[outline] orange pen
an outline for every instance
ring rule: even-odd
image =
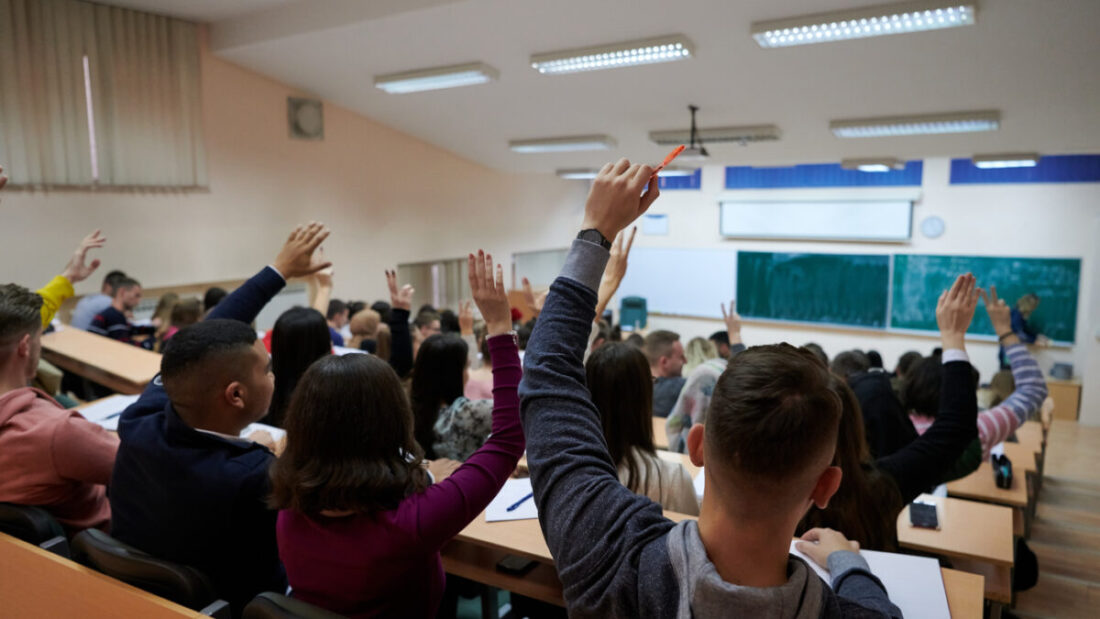
[[[670,152],[661,163],[656,168],[651,178],[654,177],[670,163],[686,148],[685,145],[679,145]]]

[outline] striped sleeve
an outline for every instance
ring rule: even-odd
[[[997,406],[980,414],[978,419],[979,433],[983,449],[983,455],[988,454],[991,447],[1005,440],[1015,429],[1032,415],[1038,413],[1048,393],[1047,386],[1037,363],[1023,343],[1006,347],[1006,355],[1011,365],[1015,386],[1013,393]]]

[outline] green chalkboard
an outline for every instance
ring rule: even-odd
[[[886,326],[889,291],[889,255],[873,255],[783,253],[738,251],[737,268],[737,309],[743,317],[857,326],[882,329]]]
[[[959,273],[972,272],[976,276],[978,285],[984,288],[995,285],[1001,298],[1011,305],[1023,294],[1034,292],[1040,296],[1040,305],[1029,321],[1050,339],[1072,343],[1075,339],[1081,261],[1077,259],[1063,259],[920,255],[896,255],[894,265],[890,327],[894,328],[936,331],[935,308],[940,293],[951,285]],[[979,306],[969,333],[994,335],[983,306]]]

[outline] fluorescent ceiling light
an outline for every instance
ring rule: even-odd
[[[774,125],[760,125],[758,126],[728,127],[721,128],[703,129],[697,130],[697,140],[705,144],[724,143],[734,142],[743,144],[753,142],[778,140],[780,136],[779,128]],[[649,133],[649,139],[659,145],[668,146],[688,143],[690,139],[690,130],[667,130],[665,131],[654,131]]]
[[[564,179],[577,180],[588,180],[595,179],[599,171],[595,169],[560,169],[556,171],[556,175]]]
[[[591,135],[557,138],[550,138],[509,141],[509,147],[512,151],[520,153],[540,153],[603,150],[607,150],[616,146],[616,142],[612,137],[605,135]]]
[[[374,77],[374,86],[390,94],[400,94],[481,84],[496,80],[499,76],[499,71],[483,63],[471,63],[467,64],[420,70],[378,76]]]
[[[686,177],[694,175],[698,168],[688,167],[666,167],[659,172],[657,176],[664,177]]]
[[[919,0],[902,2],[753,23],[751,27],[752,36],[761,47],[768,48],[783,47],[915,32],[972,25],[976,22],[977,0]]]
[[[693,53],[693,45],[684,35],[671,35],[665,37],[620,43],[601,46],[532,55],[530,59],[531,66],[544,74],[560,74],[675,61],[689,58]]]
[[[999,128],[1000,113],[995,111],[957,113],[842,120],[830,122],[830,129],[837,138],[855,138],[972,132],[991,131]]]
[[[1036,153],[1007,153],[1003,154],[976,155],[971,160],[976,167],[984,169],[1013,168],[1022,167],[1035,167],[1038,163],[1040,156]]]
[[[841,162],[842,169],[857,170],[864,172],[886,172],[904,169],[906,163],[895,158],[867,158],[863,159],[846,159]]]

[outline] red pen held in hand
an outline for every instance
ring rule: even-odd
[[[685,145],[680,145],[673,149],[655,169],[651,178],[657,176],[659,172],[665,168],[670,163],[686,148]]]

